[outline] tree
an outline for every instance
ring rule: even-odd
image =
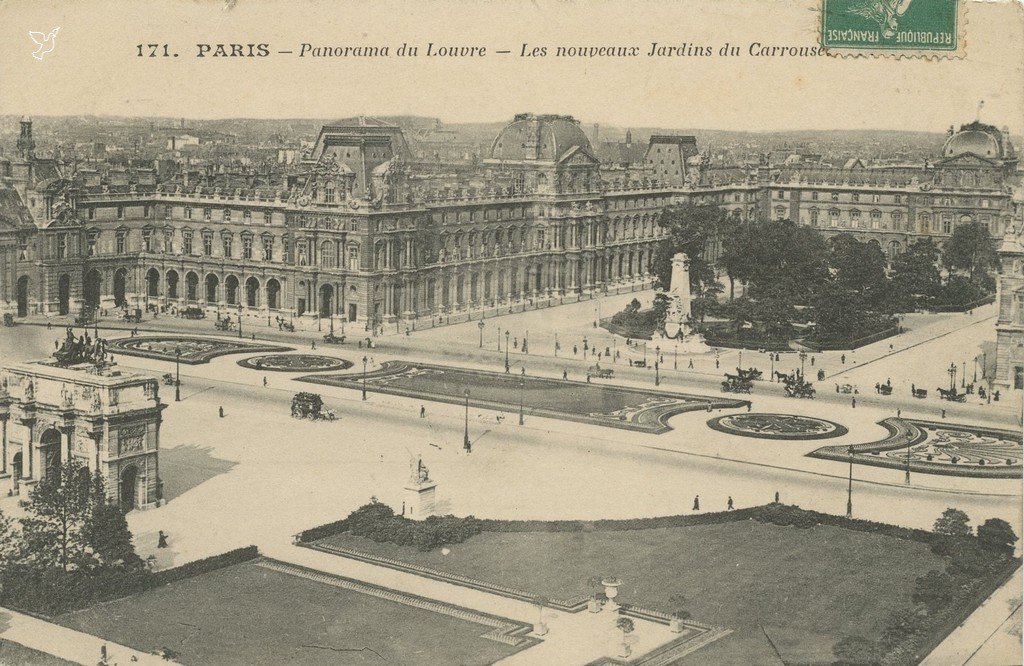
[[[829,263],[835,273],[834,277],[836,282],[845,288],[859,293],[868,307],[875,308],[887,291],[886,258],[877,243],[861,242],[846,234],[842,234],[833,237],[830,242],[831,248]]]
[[[1010,525],[1006,521],[996,518],[990,518],[977,527],[977,536],[984,546],[992,550],[1012,552],[1014,543],[1019,539]]]
[[[938,519],[934,523],[933,531],[940,534],[955,536],[970,536],[972,531],[969,525],[969,517],[965,512],[952,508],[947,508]]]
[[[623,656],[628,656],[631,652],[630,642],[628,637],[635,629],[635,625],[632,619],[625,617],[619,617],[616,621],[615,627],[622,632],[622,640]]]
[[[990,235],[987,227],[977,222],[958,225],[954,230],[952,234],[945,244],[942,255],[943,264],[949,269],[967,271],[972,282],[978,282],[979,277],[998,266],[998,256],[995,241]]]
[[[689,271],[692,291],[699,292],[705,286],[716,281],[714,265],[706,259],[706,249],[709,242],[724,234],[729,224],[729,217],[726,211],[716,206],[684,203],[670,206],[664,209],[658,223],[667,231],[668,237],[657,246],[652,263],[651,270],[663,290],[671,288],[672,258],[679,252],[685,252],[689,259]]]
[[[97,502],[102,501],[102,496],[97,496],[94,481],[78,462],[73,459],[60,466],[57,473],[49,475],[39,482],[31,492],[27,516],[22,521],[22,527],[28,559],[43,568],[57,566],[66,572],[71,563],[84,557],[87,544],[82,531]]]
[[[20,535],[13,521],[0,510],[0,580],[2,580],[3,575],[9,568],[14,563],[18,560],[21,554],[20,549],[21,542]]]
[[[815,338],[820,344],[837,343],[850,340],[852,334],[859,332],[863,335],[870,335],[873,321],[869,315],[865,298],[861,293],[838,282],[828,282],[820,292],[815,303]]]
[[[118,566],[131,569],[143,567],[143,563],[136,553],[132,543],[133,537],[128,528],[124,510],[113,502],[97,502],[82,529],[82,535],[88,547],[98,564],[105,566]]]
[[[892,310],[902,312],[913,310],[917,305],[920,298],[929,298],[936,295],[941,287],[941,279],[937,264],[940,251],[931,238],[922,238],[909,245],[906,251],[896,257],[892,263],[891,298]]]

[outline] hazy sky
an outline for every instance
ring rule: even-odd
[[[966,59],[937,61],[830,57],[770,58],[747,55],[750,43],[813,47],[818,39],[818,0],[699,0],[611,2],[384,0],[325,2],[242,0],[230,11],[220,2],[181,0],[58,1],[0,0],[0,113],[38,115],[93,114],[195,117],[331,117],[409,114],[436,116],[452,122],[504,120],[522,111],[568,113],[588,123],[739,130],[865,128],[939,131],[974,118],[979,100],[985,100],[982,120],[1020,132],[1024,127],[1024,26],[1020,4],[969,2]],[[419,58],[297,58],[303,42],[318,46],[388,46],[393,50],[404,42],[420,46]],[[651,44],[709,46],[716,52],[726,42],[741,47],[741,57],[646,58]],[[268,58],[196,58],[197,43],[270,43]],[[552,57],[555,46],[638,46],[644,57],[625,59]],[[426,43],[487,47],[484,58],[425,57]],[[54,52],[34,60],[28,30],[47,32],[60,25]],[[137,58],[138,43],[168,43],[179,58]],[[519,58],[523,43],[549,48],[547,58]]]

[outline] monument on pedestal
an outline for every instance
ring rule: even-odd
[[[422,520],[434,514],[436,506],[436,489],[437,483],[429,478],[429,470],[423,463],[421,457],[417,456],[411,463],[411,472],[409,480],[405,488],[405,497],[406,517],[411,519]]]
[[[664,333],[667,338],[681,339],[692,333],[689,322],[691,315],[691,297],[689,271],[689,257],[684,253],[676,253],[672,260],[672,273],[670,287],[668,294],[670,301],[669,307],[664,326]]]

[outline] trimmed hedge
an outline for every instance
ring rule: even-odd
[[[156,572],[152,574],[148,588],[153,588],[214,571],[219,569],[253,560],[260,556],[256,545],[250,545],[220,554],[187,563],[177,567]]]

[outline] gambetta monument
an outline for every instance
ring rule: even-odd
[[[682,339],[691,334],[691,328],[689,322],[691,315],[691,297],[689,271],[689,257],[684,253],[676,253],[672,260],[672,273],[670,287],[668,294],[670,302],[664,325],[664,337],[675,339]]]

